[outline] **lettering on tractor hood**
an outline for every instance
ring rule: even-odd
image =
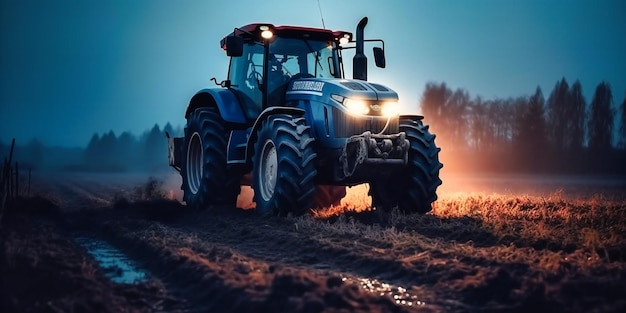
[[[316,91],[321,92],[323,89],[325,83],[324,82],[316,81],[294,81],[291,88],[292,91],[302,90],[309,91]]]
[[[323,79],[318,78],[314,80],[295,80],[290,83],[287,90],[287,100],[305,99],[311,95],[328,98],[332,94],[339,95],[346,97],[359,99],[382,100],[397,100],[398,96],[396,92],[385,86],[378,84],[368,82],[351,80]]]

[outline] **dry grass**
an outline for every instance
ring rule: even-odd
[[[523,257],[535,258],[534,262],[547,269],[553,268],[565,258],[579,258],[587,264],[592,258],[607,262],[626,260],[626,200],[610,200],[598,194],[586,199],[573,199],[565,197],[561,192],[544,197],[475,193],[462,193],[446,194],[433,204],[433,210],[427,215],[404,215],[395,211],[391,213],[388,221],[381,226],[376,223],[358,223],[358,212],[369,213],[369,206],[363,206],[369,199],[363,196],[357,201],[348,201],[339,206],[313,212],[313,218],[304,217],[296,220],[296,228],[316,230],[329,235],[345,235],[391,242],[395,246],[419,243],[425,252],[433,247],[467,251],[467,255],[478,253],[474,247],[487,247],[488,253],[510,260],[519,258],[519,248],[528,248]],[[546,251],[539,255],[532,251]]]
[[[182,289],[195,284],[199,303],[205,303],[207,291],[227,292],[227,302],[244,299],[275,299],[266,295],[275,294],[287,300],[284,291],[293,291],[293,284],[284,284],[284,275],[295,282],[312,282],[307,290],[324,296],[341,276],[372,279],[405,288],[422,301],[445,312],[489,311],[554,312],[624,311],[626,288],[626,197],[594,195],[575,199],[563,191],[541,196],[503,194],[442,192],[431,213],[407,215],[394,211],[383,218],[371,209],[366,185],[351,188],[341,205],[317,211],[305,216],[265,218],[245,211],[230,209],[198,212],[189,210],[174,200],[159,181],[150,178],[145,184],[117,198],[115,209],[92,219],[95,226],[104,222],[103,232],[141,259],[149,260],[157,270],[175,276]],[[85,261],[77,258],[81,275],[91,280],[96,275]],[[24,254],[23,244],[4,248],[11,255]],[[0,262],[13,266],[28,263],[0,256]],[[32,267],[45,263],[37,257],[27,260]],[[260,302],[245,301],[240,308],[248,308]],[[17,241],[13,234],[7,234],[8,240]],[[353,292],[346,283],[345,289]]]
[[[457,218],[467,216],[478,220],[482,223],[482,227],[500,239],[506,241],[507,239],[531,245],[544,242],[548,245],[555,245],[562,249],[569,246],[585,248],[591,250],[604,250],[607,254],[610,249],[620,248],[624,252],[622,247],[626,241],[626,202],[622,201],[606,200],[601,196],[595,196],[589,199],[568,199],[556,193],[548,197],[515,196],[474,194],[458,194],[446,196],[434,203],[432,215],[442,218]]]
[[[371,197],[367,196],[370,187],[366,184],[362,184],[356,186],[347,188],[345,197],[341,201],[340,205],[319,209],[312,210],[312,213],[315,218],[324,220],[332,217],[336,217],[349,212],[356,213],[371,210]]]
[[[462,303],[480,307],[492,305],[512,311],[527,312],[541,307],[540,311],[585,312],[595,307],[597,311],[620,311],[624,308],[623,295],[626,287],[623,283],[626,273],[626,202],[609,200],[599,196],[586,199],[569,199],[558,193],[547,197],[459,193],[442,196],[434,205],[431,213],[424,215],[404,215],[396,211],[392,212],[387,223],[362,223],[348,206],[346,214],[324,219],[322,214],[297,218],[295,222],[296,231],[306,234],[322,246],[341,251],[357,264],[368,264],[374,268],[381,268],[381,278],[386,275],[383,269],[395,273],[399,283],[412,288],[433,304],[448,297],[460,299]],[[472,311],[469,306],[461,311]]]

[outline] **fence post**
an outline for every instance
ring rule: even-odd
[[[7,170],[7,159],[5,156],[3,163],[2,171],[0,174],[0,199],[6,190],[7,186],[4,184],[8,183],[6,182]]]
[[[10,202],[11,198],[12,200],[14,189],[13,168],[10,164],[9,164],[9,173],[7,179],[8,177],[8,187],[9,185],[7,196]]]
[[[17,161],[15,164],[15,198],[16,200],[19,196],[19,164]]]
[[[2,217],[4,212],[6,201],[7,195],[10,188],[11,182],[11,177],[10,175],[11,171],[11,167],[10,165],[12,161],[13,152],[15,143],[15,138],[13,138],[12,141],[10,152],[8,160],[5,158],[3,169],[2,178],[3,185],[6,184],[6,186],[1,186],[7,188],[1,188],[3,189],[0,193],[0,224],[1,226]]]

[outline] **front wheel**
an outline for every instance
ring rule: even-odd
[[[263,124],[258,132],[257,140],[254,149],[252,186],[255,192],[254,197],[256,204],[256,211],[262,215],[276,214],[283,215],[290,213],[301,215],[307,212],[310,208],[312,199],[315,189],[314,180],[316,173],[314,162],[316,155],[313,150],[314,139],[309,135],[310,127],[305,124],[304,118],[281,114],[269,117]]]
[[[401,211],[408,213],[414,212],[419,213],[427,213],[432,209],[431,205],[437,198],[436,190],[442,182],[439,176],[439,172],[443,165],[439,162],[438,155],[441,149],[437,147],[434,141],[436,137],[428,131],[429,127],[425,125],[419,120],[405,119],[400,119],[399,130],[406,133],[406,137],[410,143],[407,168],[397,182],[400,192],[398,198],[398,206]]]
[[[428,126],[424,126],[420,120],[401,119],[399,125],[400,131],[405,132],[407,140],[409,141],[408,162],[405,168],[397,174],[375,179],[370,184],[370,194],[372,198],[372,207],[382,211],[388,211],[397,206],[403,213],[428,213],[431,209],[431,205],[437,198],[436,189],[442,182],[439,176],[439,172],[443,165],[439,162],[438,155],[440,149],[434,143],[435,136],[428,131]]]

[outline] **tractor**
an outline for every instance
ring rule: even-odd
[[[376,66],[385,68],[384,41],[377,39],[364,39],[364,29],[368,21],[366,16],[357,25],[355,40],[351,32],[295,26],[276,26],[265,23],[256,23],[236,28],[219,42],[230,61],[227,79],[219,82],[212,78],[217,87],[200,90],[191,99],[186,109],[184,137],[168,138],[169,164],[182,175],[183,199],[189,207],[206,208],[221,205],[235,205],[242,185],[251,185],[257,212],[262,215],[303,215],[312,208],[337,204],[346,193],[346,187],[367,183],[372,200],[372,209],[387,212],[394,208],[407,213],[427,213],[437,198],[436,189],[441,183],[439,172],[442,166],[438,158],[439,148],[434,144],[435,137],[423,123],[423,115],[399,115],[398,94],[389,87],[367,81],[367,57],[364,53],[364,44],[374,42],[373,53]],[[353,60],[353,79],[345,79],[342,52],[355,48]]]

